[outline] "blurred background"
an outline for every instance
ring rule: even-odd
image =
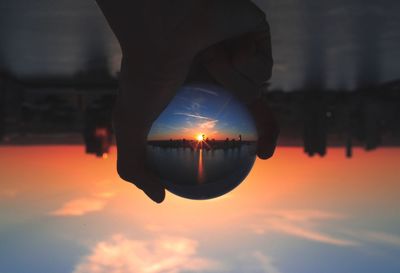
[[[259,0],[253,1],[266,12],[271,28],[275,64],[272,78],[265,94],[282,127],[276,155],[267,161],[257,160],[252,172],[238,188],[224,197],[204,202],[185,200],[168,194],[164,205],[155,205],[133,186],[120,180],[115,170],[115,155],[110,114],[116,90],[121,53],[115,38],[94,1],[2,0],[0,7],[0,272],[154,272],[158,273],[209,272],[386,272],[400,273],[400,164],[400,2],[396,0],[302,0]]]

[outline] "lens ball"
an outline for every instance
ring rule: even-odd
[[[219,86],[208,84],[191,84],[181,87],[176,96],[153,124],[148,136],[147,157],[149,167],[161,180],[167,190],[181,197],[198,200],[214,198],[226,194],[235,188],[246,178],[254,163],[256,156],[256,146],[257,134],[254,122],[247,109],[228,92]]]

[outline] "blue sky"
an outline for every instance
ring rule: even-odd
[[[210,138],[220,139],[231,138],[237,138],[240,133],[244,139],[256,140],[256,131],[253,121],[246,108],[231,95],[220,87],[201,84],[203,85],[188,85],[181,88],[176,96],[153,125],[149,135],[149,139],[180,139],[184,138],[189,139],[195,139],[196,135],[203,134]]]

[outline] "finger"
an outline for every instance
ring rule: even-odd
[[[264,28],[266,21],[265,13],[249,0],[198,0],[196,1],[183,1],[186,2],[196,2],[196,4],[192,4],[193,8],[183,12],[184,16],[180,15],[179,25],[173,29],[173,32],[168,32],[168,38],[165,42],[175,41],[181,51],[190,50],[195,53],[205,49],[224,40],[239,36],[246,33]]]
[[[137,175],[137,179],[134,179],[132,183],[133,183],[140,189],[151,199],[155,202],[157,203],[161,203],[164,201],[165,197],[165,189],[162,185],[158,178],[153,175],[150,173],[145,172],[143,173],[138,173]]]
[[[149,171],[147,171],[144,165],[139,166],[130,160],[122,159],[120,156],[117,160],[117,170],[120,178],[135,185],[145,193],[152,200],[157,203],[161,203],[165,198],[165,189],[161,182],[159,178],[154,175]],[[132,165],[128,164],[132,162]]]
[[[248,105],[250,112],[254,118],[259,137],[257,145],[257,156],[261,159],[267,159],[273,156],[276,148],[279,132],[279,126],[272,111],[270,109],[267,104],[260,99],[259,99]]]
[[[160,180],[147,169],[146,162],[146,156],[147,134],[149,130],[148,126],[142,126],[138,123],[134,126],[132,126],[131,122],[132,117],[124,112],[117,100],[113,114],[113,122],[116,139],[117,149],[117,171],[120,177],[124,180],[132,183],[145,192],[145,194],[155,202],[160,203],[165,199],[165,190]]]
[[[248,0],[212,0],[209,6],[207,17],[209,27],[210,25],[209,33],[210,41],[214,41],[209,45],[231,38],[236,37],[248,32],[255,31],[264,25],[266,21],[266,17],[264,12],[258,8],[255,4]]]
[[[264,31],[258,32],[252,32],[231,40],[229,43],[231,58],[231,62],[233,67],[257,86],[259,87],[266,83],[270,78],[272,74],[273,61],[269,29],[267,27]]]
[[[131,143],[126,143],[119,141],[117,137],[117,171],[120,178],[124,180],[134,184],[140,189],[150,198],[157,203],[161,203],[165,198],[165,188],[159,178],[152,174],[152,172],[147,169],[147,159],[145,151],[142,151],[146,148],[146,144],[139,143],[134,148]],[[136,147],[141,144],[144,147]]]
[[[254,82],[234,68],[232,65],[232,59],[225,45],[221,43],[209,48],[201,53],[202,63],[214,80],[232,92],[238,99],[247,104],[252,102],[253,100],[261,95],[261,90]]]
[[[269,27],[266,21],[265,26],[262,30],[254,32],[250,32],[223,42],[212,46],[202,51],[199,55],[204,65],[215,80],[233,92],[241,100],[246,103],[250,103],[256,98],[260,97],[264,86],[271,76],[272,72],[273,62],[270,37]]]

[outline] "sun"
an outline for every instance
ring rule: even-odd
[[[196,135],[197,142],[198,141],[200,142],[204,140],[205,136],[204,134],[200,134]]]

